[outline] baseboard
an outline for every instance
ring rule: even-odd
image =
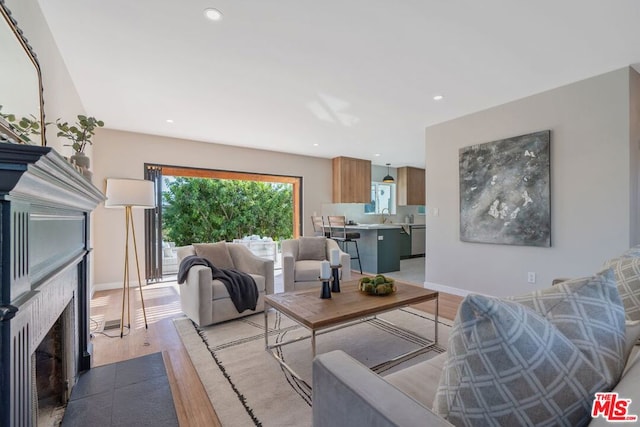
[[[464,297],[473,292],[464,289],[456,288],[448,286],[430,282],[424,282],[424,287],[433,290],[440,292],[446,293],[459,296]]]

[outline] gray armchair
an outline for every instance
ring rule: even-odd
[[[346,281],[351,280],[350,255],[340,250],[338,244],[333,240],[321,236],[319,237],[300,237],[299,239],[283,240],[281,244],[282,250],[282,261],[284,288],[285,292],[311,288],[315,286],[319,287],[322,283],[318,280],[320,273],[320,266],[322,261],[330,259],[331,250],[335,249],[339,250],[341,269],[341,280]]]
[[[218,254],[225,255],[220,262],[212,262],[216,266],[222,268],[232,268],[249,274],[254,278],[259,292],[259,296],[255,310],[245,310],[240,314],[236,309],[225,286],[221,281],[212,279],[212,273],[210,268],[202,265],[195,265],[189,269],[186,281],[179,285],[181,306],[183,312],[198,325],[204,326],[264,311],[264,294],[274,294],[274,262],[254,255],[248,248],[241,244],[223,243],[204,245],[216,250]],[[181,262],[187,255],[196,255],[196,248],[192,245],[177,248],[178,261]]]

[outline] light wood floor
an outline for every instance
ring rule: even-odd
[[[125,330],[125,336],[121,339],[119,329],[109,329],[101,333],[93,333],[93,367],[129,359],[157,352],[162,352],[173,396],[179,422],[181,426],[221,426],[215,412],[176,330],[173,324],[173,318],[182,316],[177,286],[174,281],[172,284],[157,284],[143,287],[143,294],[147,316],[148,329],[144,328],[139,289],[131,289],[131,331]],[[121,315],[122,297],[122,290],[96,292],[91,303],[91,315],[93,326],[100,326],[104,320],[119,320]]]
[[[129,359],[157,352],[163,353],[178,418],[181,426],[202,426],[215,427],[221,425],[187,353],[173,324],[172,318],[183,316],[180,309],[178,286],[175,282],[163,283],[143,287],[143,294],[147,317],[148,329],[144,328],[139,289],[131,289],[131,331],[125,330],[125,336],[121,339],[119,328],[102,331],[103,321],[120,320],[122,303],[122,290],[115,290],[96,292],[91,302],[91,313],[93,336],[93,367]],[[440,293],[439,300],[439,315],[446,319],[453,320],[462,297]],[[430,301],[413,307],[433,313],[435,305]]]

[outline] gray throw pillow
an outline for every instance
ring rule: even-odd
[[[448,357],[442,372],[433,407],[434,411],[455,425],[473,426],[502,425],[506,426],[559,425],[571,426],[586,425],[591,419],[590,412],[594,393],[606,389],[607,382],[598,370],[570,340],[549,321],[532,309],[516,302],[477,295],[468,295],[462,302],[452,328],[447,350]]]
[[[215,266],[222,269],[231,269],[235,268],[232,259],[228,250],[226,242],[222,241],[223,242],[193,244],[197,256],[207,259]]]
[[[298,255],[297,260],[320,260],[318,261],[326,260],[326,238],[321,236],[317,237],[300,237],[299,242]]]
[[[626,363],[625,352],[625,315],[612,270],[608,270],[595,276],[569,280],[550,287],[526,295],[509,298],[534,310],[549,320],[570,340],[576,345],[587,358],[607,380],[608,389],[613,388],[617,383]]]

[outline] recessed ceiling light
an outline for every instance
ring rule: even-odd
[[[318,143],[314,143],[314,144],[312,145],[316,147],[320,145]]]
[[[445,97],[442,95],[435,95],[434,97],[433,95],[433,100],[434,100],[438,101],[443,99]]]
[[[221,12],[218,10],[214,8],[208,8],[204,10],[204,13],[205,17],[213,21],[217,21],[221,20],[223,16]]]
[[[381,154],[379,153],[375,153],[374,156],[376,157],[380,157]]]
[[[169,123],[173,123],[175,122],[171,119],[167,119],[166,122]]]

